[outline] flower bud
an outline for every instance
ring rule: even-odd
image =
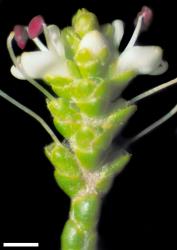
[[[80,37],[83,37],[86,33],[99,28],[99,26],[97,18],[94,14],[90,12],[83,8],[77,11],[76,16],[75,14],[72,20],[72,23],[73,27],[77,33],[78,33]]]
[[[75,60],[83,76],[99,76],[103,74],[104,72],[104,68],[107,64],[110,58],[111,50],[110,52],[109,44],[107,40],[102,33],[96,30],[93,30],[85,35],[82,39],[80,43],[77,51],[75,55]]]

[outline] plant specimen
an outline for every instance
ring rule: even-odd
[[[16,25],[6,41],[13,64],[11,71],[16,78],[30,82],[44,94],[46,98],[47,107],[52,115],[55,126],[59,133],[63,136],[64,140],[61,142],[44,121],[36,114],[1,91],[0,95],[32,116],[42,124],[52,138],[53,142],[45,148],[45,154],[54,167],[54,175],[59,187],[71,198],[70,212],[61,237],[61,250],[95,250],[97,245],[97,225],[103,198],[109,190],[114,179],[126,165],[132,156],[127,151],[125,145],[118,149],[111,143],[137,109],[136,102],[145,97],[176,83],[176,79],[144,93],[128,101],[121,98],[121,94],[133,78],[140,74],[147,74],[156,75],[164,73],[169,66],[162,58],[162,49],[157,46],[137,46],[136,42],[140,33],[147,29],[152,19],[152,11],[147,7],[143,7],[137,17],[135,29],[131,38],[123,52],[119,53],[119,46],[124,33],[124,23],[120,20],[116,20],[109,24],[99,25],[97,18],[94,14],[84,9],[79,9],[72,19],[72,25],[61,30],[55,25],[47,25],[41,16],[34,17],[27,27]],[[30,52],[24,52],[16,58],[12,45],[14,38],[19,48],[24,49],[29,39],[34,42],[39,50]],[[141,137],[162,123],[175,113],[176,108],[136,136],[131,142]],[[41,79],[51,87],[52,94],[34,79]],[[45,35],[46,45],[40,40],[39,35]]]

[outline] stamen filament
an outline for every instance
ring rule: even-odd
[[[140,139],[144,136],[148,134],[158,127],[164,123],[173,116],[177,113],[177,105],[175,105],[168,113],[152,124],[143,130],[138,134],[131,139],[129,141],[126,145],[126,147]],[[165,89],[176,84],[177,82],[177,78],[174,79],[160,85],[145,92],[133,98],[129,101],[127,102],[131,105],[132,104],[134,104],[143,99],[147,97]]]
[[[47,47],[41,42],[39,38],[35,37],[37,38],[32,39],[32,40],[38,48],[42,51],[48,51]]]
[[[136,26],[132,36],[128,44],[125,49],[125,50],[129,48],[134,46],[135,42],[136,42],[139,35],[141,31],[143,22],[143,17],[141,14],[138,18]]]
[[[7,46],[9,53],[10,56],[13,63],[19,70],[28,82],[32,84],[34,86],[41,92],[50,100],[52,100],[54,98],[50,92],[49,92],[36,81],[28,76],[22,67],[17,61],[17,59],[12,46],[12,42],[14,38],[14,32],[11,32],[8,37],[7,40]]]
[[[13,98],[1,90],[0,91],[0,96],[2,97],[9,102],[20,109],[21,110],[28,114],[29,115],[42,125],[42,126],[51,137],[53,141],[57,143],[57,144],[61,144],[58,138],[57,137],[48,125],[40,116],[30,109],[19,102],[17,101]]]
[[[155,95],[154,94],[167,88],[176,84],[177,82],[177,78],[174,79],[169,81],[158,86],[144,92],[143,93],[136,96],[129,101],[127,101],[131,104],[134,104],[143,99],[151,95]]]
[[[129,145],[135,142],[140,139],[144,136],[148,134],[158,127],[164,123],[173,116],[177,113],[177,105],[175,105],[168,113],[152,124],[143,130],[138,134],[129,140],[131,141],[128,142],[128,146]]]

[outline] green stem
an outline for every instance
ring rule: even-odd
[[[46,147],[45,150],[46,155],[55,167],[54,175],[58,184],[71,199],[69,218],[64,228],[61,239],[61,250],[96,250],[97,244],[97,225],[99,218],[102,198],[109,190],[113,181],[115,176],[123,170],[123,169],[130,159],[131,155],[126,152],[119,152],[118,158],[110,154],[110,157],[114,159],[106,164],[95,170],[86,170],[76,159],[66,146],[53,143]]]
[[[97,223],[99,218],[101,201],[101,196],[96,193],[91,193],[83,192],[79,195],[78,195],[71,200],[71,205],[69,218],[65,225],[62,235],[61,241],[62,249],[63,250],[96,250],[97,242],[97,229],[96,231]]]

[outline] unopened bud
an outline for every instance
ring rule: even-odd
[[[80,37],[82,37],[87,33],[93,30],[98,29],[99,26],[98,21],[96,15],[90,12],[85,9],[80,9],[74,16],[72,20],[72,23],[73,27],[77,33],[78,33]]]

